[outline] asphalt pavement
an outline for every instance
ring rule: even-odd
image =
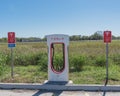
[[[81,91],[47,91],[33,90],[0,90],[0,96],[120,96],[120,92],[95,92]]]

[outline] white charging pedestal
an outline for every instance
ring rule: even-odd
[[[60,82],[58,81],[68,82],[69,74],[68,75],[69,71],[68,56],[68,49],[69,41],[69,37],[68,35],[58,34],[54,34],[52,35],[48,35],[46,36],[47,38],[48,54],[48,81],[53,81]],[[54,51],[54,45],[55,45],[58,44],[62,45],[62,49],[63,53],[62,51],[63,61],[62,59],[63,63],[62,65],[64,66],[59,70],[56,70],[53,63],[54,63],[53,57],[55,52]]]

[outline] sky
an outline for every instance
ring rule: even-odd
[[[0,0],[0,37],[7,37],[7,33],[10,32],[14,32],[16,33],[16,37],[39,37],[43,38],[45,35],[54,34],[66,34],[70,36],[73,35],[84,35],[89,36],[93,34],[97,31],[103,31],[107,30],[112,31],[112,34],[116,36],[120,36],[120,0]]]

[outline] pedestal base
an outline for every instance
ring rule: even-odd
[[[57,85],[64,85],[69,84],[73,84],[73,81],[72,80],[66,81],[50,81],[46,80],[45,79],[44,84]]]

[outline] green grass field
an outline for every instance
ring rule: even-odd
[[[22,82],[29,83],[43,83],[45,79],[46,81],[47,79],[47,46],[46,42],[40,42],[36,43],[18,43],[16,44],[16,48],[14,48],[14,79],[11,78],[11,66],[10,68],[11,63],[10,50],[7,46],[7,43],[1,44],[0,45],[0,82],[12,82],[17,83],[15,82],[24,83]],[[106,76],[105,59],[106,61],[105,55],[106,51],[105,50],[106,46],[104,42],[103,44],[103,41],[79,41],[77,42],[70,42],[69,49],[69,70],[70,68],[69,79],[71,80],[76,84],[104,84]],[[111,41],[113,42],[109,44],[109,84],[120,84],[120,41]]]

